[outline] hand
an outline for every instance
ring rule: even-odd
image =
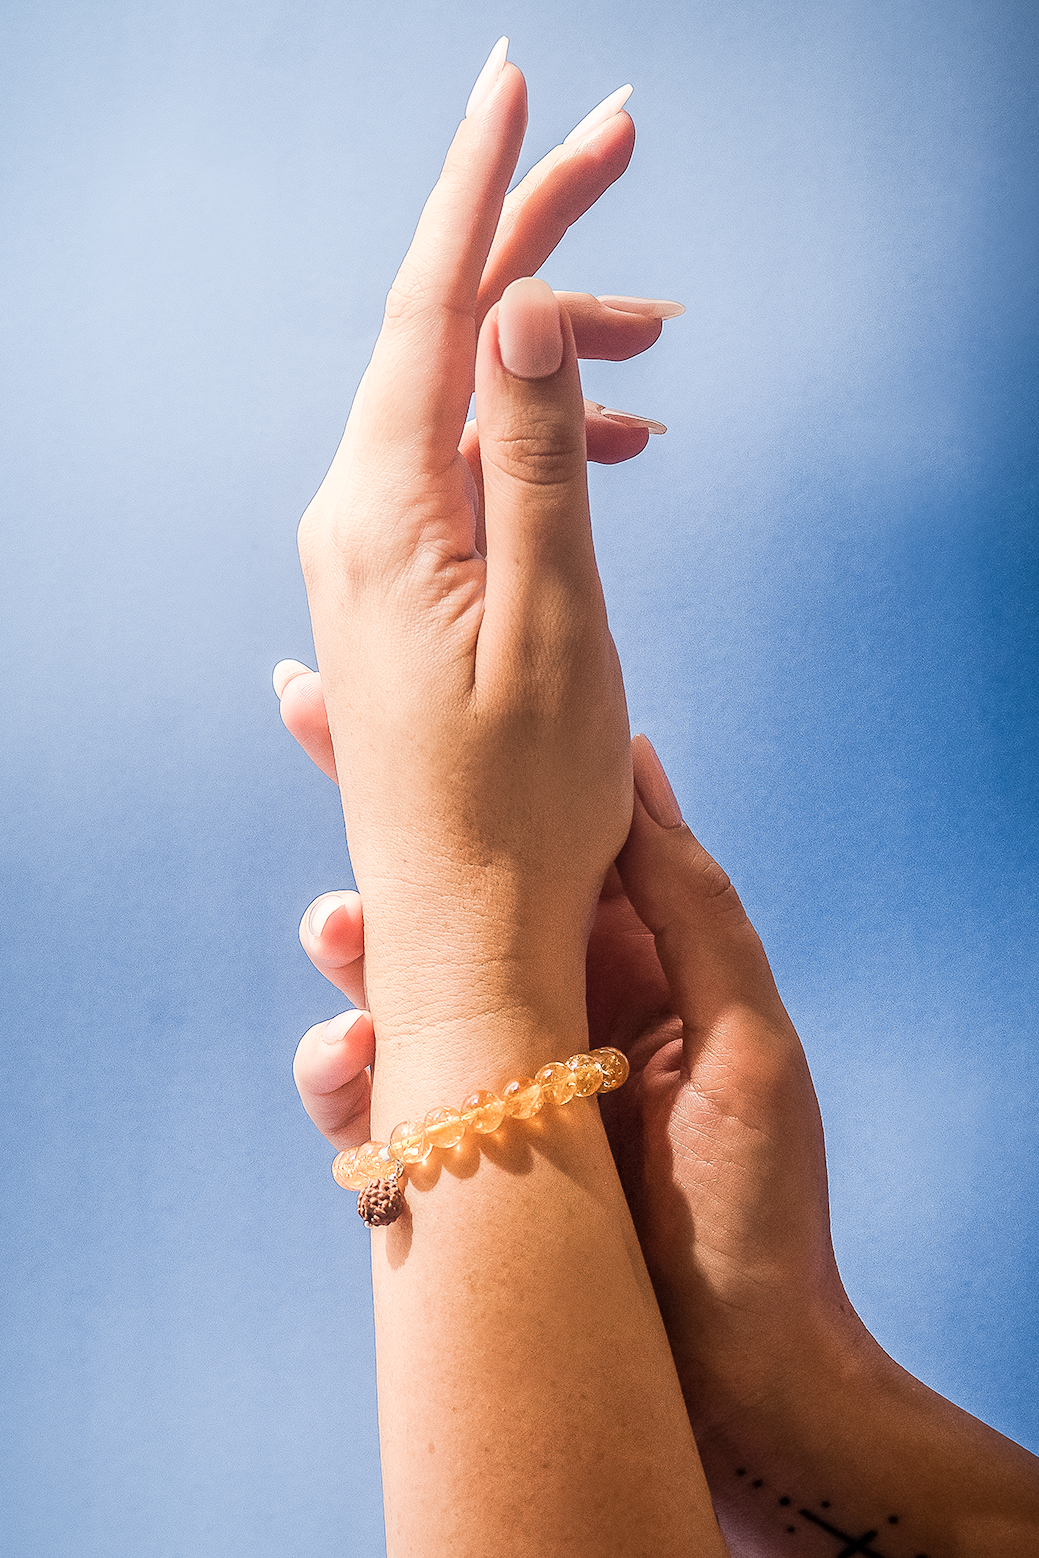
[[[767,1472],[796,1458],[806,1402],[821,1425],[836,1384],[850,1386],[849,1357],[874,1361],[880,1350],[864,1330],[844,1294],[830,1244],[823,1137],[817,1103],[802,1048],[776,989],[764,951],[726,875],[682,822],[662,769],[645,737],[634,738],[633,757],[637,792],[631,831],[600,897],[586,958],[589,1046],[613,1045],[627,1052],[633,1071],[625,1087],[600,1099],[608,1137],[656,1292],[716,1508],[731,1541],[785,1542],[786,1525],[765,1507],[745,1509],[734,1467],[747,1458]],[[294,1070],[303,1103],[315,1124],[338,1150],[369,1139],[369,1075],[376,1045],[370,1018],[363,1010],[316,1025],[299,1043]],[[300,923],[300,941],[317,968],[358,1005],[364,1004],[364,930],[360,897],[348,891],[319,898]]]
[[[600,1098],[607,1131],[676,1355],[698,1439],[717,1421],[748,1411],[793,1356],[792,1340],[843,1319],[848,1308],[830,1245],[823,1137],[818,1107],[802,1048],[776,989],[764,951],[727,877],[681,821],[659,762],[643,736],[632,744],[638,793],[631,832],[600,897],[586,962],[589,1044],[617,1046],[629,1056],[633,1073],[624,1088]],[[369,1139],[367,1071],[376,1050],[370,1016],[361,1010],[314,1026],[299,1044],[294,1071],[310,1118],[337,1149]],[[361,1008],[364,1004],[364,926],[358,893],[323,894],[303,916],[299,939],[316,967]]]
[[[476,328],[512,257],[531,248],[530,204],[553,179],[552,170],[512,213],[511,237],[490,247],[526,120],[520,72],[506,65],[487,101],[461,127],[389,299],[387,317],[331,470],[300,525],[300,546],[356,877],[365,894],[368,970],[376,995],[381,1044],[428,1031],[442,1002],[456,1023],[508,1008],[561,1032],[574,1025],[587,934],[601,882],[627,829],[631,792],[623,690],[595,569],[586,494],[584,418],[570,315],[540,282],[516,283],[486,315],[478,338],[476,471],[458,447],[476,364]],[[596,350],[646,327],[577,295],[570,306]],[[609,145],[617,136],[609,121],[591,135]],[[549,161],[561,166],[578,154],[564,146]]]

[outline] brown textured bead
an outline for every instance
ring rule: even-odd
[[[371,1182],[362,1190],[358,1198],[357,1209],[359,1214],[368,1225],[374,1227],[386,1226],[396,1221],[405,1209],[406,1204],[403,1192],[395,1179],[379,1179]]]

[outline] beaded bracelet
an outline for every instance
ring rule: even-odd
[[[357,1212],[369,1226],[386,1226],[397,1220],[406,1207],[401,1182],[408,1166],[425,1162],[434,1148],[447,1150],[459,1144],[468,1129],[483,1135],[496,1131],[506,1118],[525,1120],[537,1115],[546,1103],[563,1106],[573,1098],[618,1089],[629,1076],[629,1063],[623,1052],[607,1046],[543,1066],[533,1078],[521,1077],[508,1082],[499,1094],[481,1089],[467,1096],[459,1111],[446,1105],[429,1111],[421,1124],[405,1121],[394,1128],[387,1143],[370,1141],[359,1147],[339,1152],[332,1165],[332,1175],[342,1188],[360,1191]]]

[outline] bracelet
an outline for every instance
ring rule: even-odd
[[[506,1118],[525,1120],[537,1115],[546,1103],[562,1106],[574,1098],[618,1089],[628,1077],[630,1067],[626,1056],[616,1048],[606,1047],[545,1065],[532,1077],[521,1077],[508,1082],[499,1093],[478,1089],[466,1098],[459,1111],[446,1105],[429,1111],[421,1124],[403,1121],[394,1128],[387,1143],[373,1141],[338,1153],[332,1165],[332,1175],[341,1187],[359,1191],[357,1212],[370,1227],[386,1226],[397,1220],[406,1206],[401,1183],[408,1166],[425,1162],[434,1148],[445,1150],[459,1145],[468,1129],[483,1135],[496,1131]]]

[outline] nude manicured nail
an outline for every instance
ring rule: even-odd
[[[564,139],[562,145],[574,145],[582,142],[616,115],[623,107],[632,93],[634,87],[627,83],[610,94],[579,123]]]
[[[325,925],[333,913],[345,906],[347,899],[343,892],[330,892],[319,897],[310,908],[307,917],[307,928],[309,935],[315,939],[320,939]]]
[[[605,306],[617,311],[655,319],[665,320],[681,316],[686,312],[685,306],[676,301],[670,300],[642,298],[617,295],[600,295],[597,300]]]
[[[273,686],[277,696],[281,698],[288,683],[297,676],[303,674],[311,674],[309,668],[302,663],[289,659],[278,662],[272,673]]]
[[[636,789],[644,807],[651,817],[660,827],[668,829],[678,826],[683,822],[681,811],[660,760],[648,738],[640,733],[633,739],[634,775]]]
[[[668,431],[666,425],[655,420],[613,409],[602,407],[598,407],[599,414],[604,418],[625,426],[647,430],[650,434],[659,435],[664,434]]]
[[[494,46],[473,87],[466,106],[465,118],[472,118],[490,96],[505,64],[509,43],[508,37],[503,35]]]
[[[563,343],[559,307],[552,289],[546,282],[537,278],[520,278],[507,287],[498,305],[498,339],[502,363],[511,374],[524,380],[536,380],[552,375],[560,368],[563,357]]]
[[[321,1033],[321,1039],[324,1044],[332,1045],[341,1042],[362,1014],[361,1009],[352,1009],[329,1020],[325,1025]]]

